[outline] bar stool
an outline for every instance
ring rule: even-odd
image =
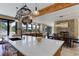
[[[11,44],[7,43],[3,46],[4,48],[3,49],[4,51],[3,56],[12,56],[16,54],[17,52],[17,51]]]

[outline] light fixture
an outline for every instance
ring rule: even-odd
[[[16,7],[16,9],[20,9],[16,12],[15,20],[16,18],[16,22],[19,22],[17,21],[24,23],[25,24],[30,23],[32,22],[33,16],[35,16],[39,15],[39,10],[38,12],[37,7],[35,7],[35,11],[33,12],[28,8],[26,4],[24,6],[20,8]],[[25,22],[26,22],[27,23],[25,23]]]
[[[15,19],[15,22],[19,22],[20,21]]]
[[[58,17],[62,17],[64,16],[60,16]]]
[[[27,6],[26,4],[24,6],[17,11],[16,16],[15,16],[16,22],[20,21],[19,22],[24,22],[25,25],[25,22],[26,22],[26,25],[27,23],[31,23],[32,22],[32,17],[31,17],[32,16],[31,13],[33,12]],[[18,9],[18,7],[16,7]],[[23,20],[25,20],[23,21]],[[24,21],[26,21],[24,22]]]
[[[29,15],[28,14],[29,18],[29,19],[33,19],[33,16]]]
[[[35,7],[35,12],[34,10],[33,15],[37,16],[38,14],[39,16],[39,10],[38,12],[37,7]]]
[[[22,18],[22,23],[24,24],[28,24],[32,23],[32,20],[30,16],[26,16]]]

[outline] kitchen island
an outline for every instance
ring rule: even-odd
[[[19,55],[30,56],[57,56],[61,55],[62,46],[64,42],[65,41],[54,40],[42,38],[42,40],[38,42],[38,39],[36,37],[30,36],[25,37],[27,38],[22,38],[22,40],[13,41],[7,38],[5,40],[7,41],[12,45],[18,50],[17,54]]]

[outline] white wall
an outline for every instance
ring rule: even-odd
[[[78,40],[79,38],[79,17],[78,19]]]
[[[48,20],[41,17],[37,17],[33,19],[33,22],[42,23],[48,25],[52,27],[52,33],[54,33],[54,21],[52,22],[49,21],[49,22],[46,21],[45,20]],[[49,19],[48,19],[49,20]]]
[[[52,22],[52,26],[51,24],[52,28],[52,35],[54,32],[54,23],[56,22]]]

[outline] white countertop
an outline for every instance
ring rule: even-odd
[[[12,41],[6,38],[7,41],[12,45],[19,51],[23,54],[29,56],[51,56],[55,54],[57,50],[61,47],[64,42],[64,41],[55,40],[47,39],[42,39],[44,40],[40,43],[38,43],[35,37],[31,37],[29,36],[24,39],[16,41]],[[28,39],[27,40],[27,38],[28,38]]]

